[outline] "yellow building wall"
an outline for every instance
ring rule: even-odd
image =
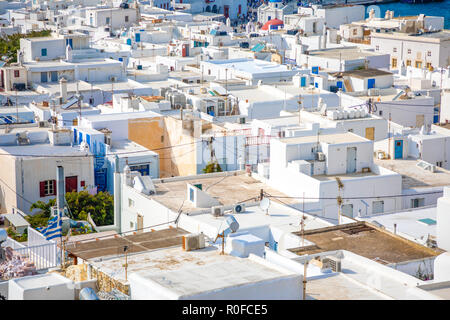
[[[153,117],[155,118],[130,119],[128,123],[128,134],[129,140],[133,141],[149,149],[158,153],[160,158],[160,177],[166,177],[192,175],[197,173],[196,158],[196,151],[197,145],[192,143],[195,141],[194,137],[183,133],[182,121],[172,117]]]

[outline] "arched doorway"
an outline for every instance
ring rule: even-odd
[[[211,7],[209,6],[207,6],[205,10],[207,12],[211,12]]]
[[[212,10],[213,13],[218,13],[217,9],[217,5],[213,5]]]

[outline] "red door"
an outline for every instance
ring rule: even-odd
[[[73,176],[69,177],[66,177],[65,180],[65,184],[66,194],[67,192],[71,192],[73,191],[78,192],[77,176]]]
[[[225,18],[228,18],[229,16],[229,6],[224,6],[224,14]]]

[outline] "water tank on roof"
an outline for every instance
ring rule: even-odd
[[[355,112],[354,110],[350,110],[346,113],[348,114],[348,118],[352,119],[355,118]]]
[[[343,119],[348,119],[349,116],[348,111],[344,111],[346,110],[342,111]]]

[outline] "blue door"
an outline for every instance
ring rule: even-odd
[[[440,108],[436,107],[435,106],[434,111],[433,123],[439,123],[439,109]]]
[[[132,45],[132,41],[129,37],[127,40],[127,45]]]
[[[135,36],[135,40],[136,42],[140,42],[140,33],[136,33]]]
[[[313,68],[312,66],[312,73],[314,74],[318,74],[319,72],[319,67],[318,66],[314,66]]]
[[[401,140],[395,140],[395,148],[394,146],[395,152],[395,159],[402,159],[403,155],[403,141]]]
[[[375,79],[368,79],[368,89],[375,88]]]
[[[339,88],[342,89],[343,87],[343,82],[341,81],[337,81],[336,85],[338,89]]]
[[[73,143],[76,144],[77,144],[77,131],[74,127],[73,136]]]
[[[301,87],[305,87],[306,85],[306,77],[301,77]]]
[[[51,74],[51,81],[53,82],[57,82],[58,80],[58,75],[57,71],[52,71]]]
[[[101,168],[103,169],[95,170],[94,174],[94,178],[95,182],[94,182],[97,187],[97,191],[106,191],[107,183],[107,169],[105,168]]]
[[[47,76],[47,72],[41,72],[41,81],[42,83],[46,83],[48,80]]]

